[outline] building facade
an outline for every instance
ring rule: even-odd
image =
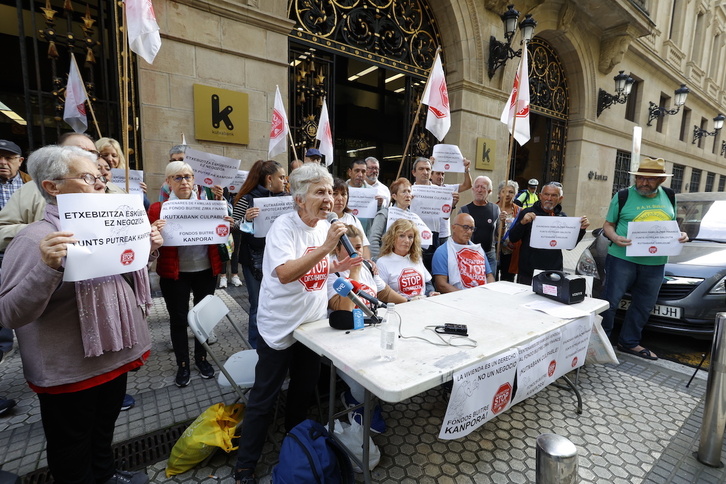
[[[458,145],[464,155],[473,161],[474,175],[488,175],[496,184],[503,179],[561,181],[565,188],[564,209],[571,215],[588,215],[595,226],[602,223],[612,192],[630,183],[627,173],[638,162],[632,158],[634,127],[642,127],[641,155],[664,158],[675,175],[668,183],[679,192],[723,191],[726,178],[724,138],[711,119],[726,110],[725,71],[726,7],[704,0],[580,0],[521,0],[514,6],[523,21],[527,13],[538,23],[530,44],[531,140],[523,146],[511,146],[508,132],[499,119],[512,87],[519,56],[492,71],[490,64],[491,44],[505,41],[501,15],[509,9],[507,0],[154,0],[163,45],[152,66],[137,57],[129,75],[134,92],[129,101],[132,162],[143,168],[152,191],[162,184],[168,149],[184,137],[193,148],[241,159],[244,170],[256,160],[266,158],[276,85],[285,101],[297,157],[313,145],[323,99],[329,108],[335,147],[334,173],[343,175],[350,159],[375,155],[381,162],[384,181],[392,182],[400,168],[406,176],[412,155],[429,155],[436,140],[422,128],[426,110],[416,110],[436,48],[441,47],[453,122],[444,142]],[[55,135],[68,128],[48,113],[58,83],[36,82],[37,73],[51,71],[44,53],[51,41],[42,4],[63,14],[64,1],[28,2],[19,10],[14,1],[0,0],[0,8],[16,16],[0,21],[1,37],[19,49],[18,59],[31,66],[26,75],[0,81],[0,101],[31,122],[25,130],[8,118],[0,122],[0,135],[29,148],[53,141]],[[86,55],[85,68],[93,77],[104,136],[120,137],[120,44],[115,33],[122,21],[111,2],[97,0],[88,11],[84,4],[72,2],[76,11],[68,16],[78,34],[92,40],[75,44],[55,38],[61,52],[55,70],[62,70],[65,49]],[[224,142],[202,134],[197,124],[204,103],[194,97],[198,86],[245,94],[246,124],[244,141]],[[629,97],[604,108],[603,93],[615,95],[614,77],[620,70],[634,79]],[[684,83],[690,91],[684,105],[676,108],[674,91]],[[97,21],[90,35],[82,28],[84,13]],[[514,33],[510,48],[520,50],[521,31]],[[286,162],[293,158],[291,147],[277,161]],[[447,183],[455,183],[461,175],[449,174]],[[219,115],[225,107],[224,98],[213,114]],[[408,144],[408,156],[401,168],[401,157]],[[23,18],[24,32],[19,32],[17,18]],[[95,63],[88,62],[88,50],[95,54]]]

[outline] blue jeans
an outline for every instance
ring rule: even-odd
[[[257,327],[257,317],[259,297],[261,282],[255,278],[250,267],[246,265],[242,265],[243,275],[248,293],[249,305],[250,303],[248,330],[248,341],[251,347],[255,349],[257,348],[257,342],[259,337],[259,333]]]
[[[605,266],[606,277],[605,284],[605,298],[611,307],[603,314],[602,326],[606,333],[610,335],[614,325],[614,318],[620,301],[627,290],[631,293],[631,304],[626,313],[618,343],[625,348],[634,348],[640,344],[641,334],[656,303],[659,291],[664,278],[665,265],[645,265],[633,263],[607,254]]]

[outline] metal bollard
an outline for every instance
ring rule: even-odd
[[[542,434],[538,436],[536,443],[536,484],[574,484],[578,482],[577,448],[569,439],[555,434]]]
[[[711,352],[711,362],[708,375],[706,395],[701,430],[701,435],[697,458],[702,463],[712,467],[721,467],[720,458],[726,424],[726,313],[722,312],[716,315],[714,335]]]

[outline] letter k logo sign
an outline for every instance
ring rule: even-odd
[[[229,105],[220,111],[220,102],[218,94],[213,94],[211,98],[212,104],[212,124],[214,128],[219,128],[222,121],[228,130],[234,130],[234,125],[229,116],[232,111],[233,111],[233,107]]]

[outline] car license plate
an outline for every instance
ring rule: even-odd
[[[682,315],[682,308],[657,304],[656,304],[652,311],[651,310],[651,315],[663,317],[671,319],[680,319]],[[619,305],[619,309],[623,310],[627,310],[629,308],[631,301],[629,300],[621,300]]]

